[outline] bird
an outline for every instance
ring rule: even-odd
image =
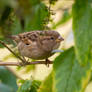
[[[41,60],[45,59],[46,60],[46,64],[50,61],[47,59],[55,53],[52,53],[53,50],[55,50],[59,48],[60,44],[64,39],[57,31],[50,30],[46,31],[40,31],[36,30],[38,31],[33,31],[21,33],[17,35],[13,35],[11,36],[12,38],[15,42],[18,48],[18,50],[21,56],[23,56],[24,60],[25,59],[24,57],[30,58],[36,60]]]

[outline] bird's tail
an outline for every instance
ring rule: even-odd
[[[13,40],[15,40],[17,38],[16,35],[10,35],[7,37]]]
[[[8,37],[16,43],[17,43],[21,40],[20,39],[17,35],[12,35]]]

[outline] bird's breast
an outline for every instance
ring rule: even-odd
[[[47,52],[45,51],[41,48],[38,48],[40,47],[36,44],[38,43],[33,42],[35,43],[29,44],[31,45],[26,45],[23,43],[19,43],[18,46],[19,51],[21,55],[29,58],[36,59],[44,59],[50,57],[52,55],[51,52]]]

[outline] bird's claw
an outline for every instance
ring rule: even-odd
[[[50,60],[46,59],[46,66],[49,67],[49,63],[52,62]]]
[[[24,66],[29,64],[29,62],[27,60],[26,62],[22,62],[21,61],[20,66]]]

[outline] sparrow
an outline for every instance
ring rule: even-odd
[[[23,55],[23,58],[26,57],[37,60],[40,60],[45,59],[47,63],[48,62],[49,62],[48,58],[54,54],[55,52],[52,51],[55,50],[59,48],[61,41],[62,41],[64,40],[58,32],[54,31],[29,31],[31,32],[27,32],[21,33],[17,35],[13,35],[12,38],[16,43],[16,44],[18,48],[18,50],[22,57]]]

